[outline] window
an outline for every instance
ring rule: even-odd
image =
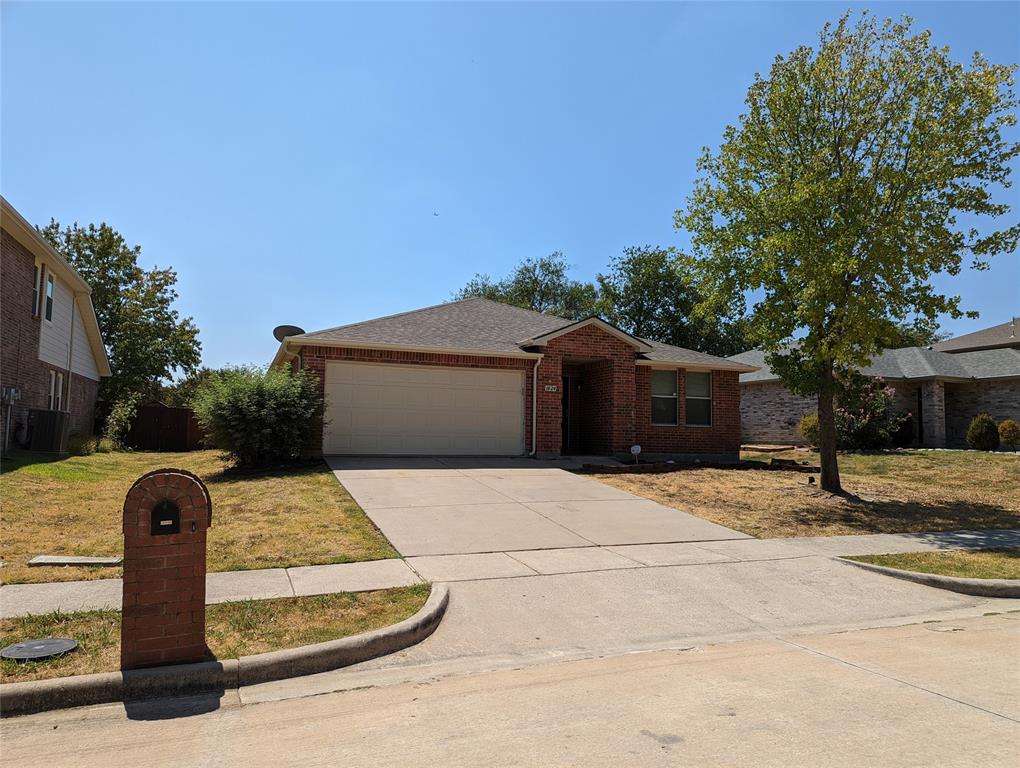
[[[52,321],[54,297],[54,278],[51,274],[47,274],[46,280],[45,313],[45,320]]]
[[[651,420],[653,425],[677,425],[677,372],[673,370],[652,370],[651,375]]]
[[[37,262],[34,267],[32,298],[32,306],[31,311],[32,317],[36,317],[39,312],[39,301],[40,287],[41,271],[40,266]]]
[[[62,410],[62,400],[64,376],[60,373],[50,370],[49,373],[49,392],[47,400],[47,408],[50,410]]]
[[[711,372],[686,372],[686,424],[694,426],[711,426],[711,393],[712,389]]]

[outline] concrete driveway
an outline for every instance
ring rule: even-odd
[[[394,458],[327,457],[334,474],[403,556],[439,556],[682,542],[711,541],[750,538],[743,534],[566,471],[571,462],[524,459]],[[507,558],[488,565],[513,572],[517,558]]]

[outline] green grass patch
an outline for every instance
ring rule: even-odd
[[[1020,579],[1020,548],[1004,549],[907,553],[899,554],[854,556],[847,559],[903,570],[964,578],[991,579]]]
[[[211,658],[227,659],[332,640],[392,625],[412,615],[424,605],[430,593],[431,586],[424,584],[378,591],[225,603],[207,607],[206,636]],[[48,637],[68,637],[78,640],[79,648],[63,657],[37,662],[0,661],[0,682],[14,682],[119,670],[121,612],[114,609],[68,613],[61,612],[0,620],[0,647],[27,640]]]
[[[229,470],[215,450],[184,453],[124,452],[55,458],[15,451],[0,464],[0,495],[4,522],[0,531],[0,555],[6,564],[0,572],[4,584],[118,577],[120,569],[88,568],[27,567],[28,560],[39,554],[96,556],[119,556],[122,552],[122,506],[126,493],[139,475],[158,468],[175,467],[195,472],[207,483],[213,504],[213,522],[208,541],[208,562],[210,571],[240,570],[360,561],[397,557],[393,549],[322,461],[279,468],[246,475]]]

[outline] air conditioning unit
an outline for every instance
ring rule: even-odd
[[[70,413],[63,411],[36,409],[30,409],[28,423],[29,429],[28,450],[55,453],[66,453],[70,427]]]

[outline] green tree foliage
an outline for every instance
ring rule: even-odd
[[[569,265],[562,253],[557,251],[545,257],[524,259],[506,279],[494,280],[487,274],[476,274],[468,284],[454,295],[455,300],[479,296],[535,311],[578,320],[598,314],[598,291],[593,284],[573,280],[568,275]]]
[[[1014,420],[1010,419],[1006,419],[998,425],[998,431],[1001,443],[1009,446],[1011,450],[1016,451],[1019,444],[1020,446],[1020,425]]]
[[[175,380],[171,384],[162,386],[159,401],[166,405],[176,407],[190,407],[191,403],[202,384],[215,374],[220,373],[223,369],[214,369],[203,366],[179,379]]]
[[[140,246],[130,247],[121,235],[107,224],[61,227],[57,221],[52,221],[39,232],[58,250],[92,287],[92,300],[110,359],[112,376],[101,381],[100,398],[110,404],[135,393],[145,398],[155,398],[159,395],[160,382],[171,377],[175,371],[192,372],[198,365],[202,354],[197,329],[191,317],[182,318],[173,306],[178,296],[176,290],[177,274],[171,269],[155,268],[147,272],[139,266]]]
[[[950,334],[939,331],[937,323],[921,320],[911,322],[904,322],[894,323],[890,333],[890,338],[884,342],[885,349],[893,349],[907,347],[926,347],[950,338]]]
[[[981,413],[974,418],[968,428],[966,435],[967,443],[972,449],[986,451],[994,451],[998,449],[1000,444],[1000,437],[998,429],[994,421],[988,413]]]
[[[721,356],[728,356],[748,349],[747,330],[748,322],[715,315],[707,316],[696,314],[695,309],[704,299],[687,260],[673,248],[645,246],[628,248],[611,261],[608,273],[597,275],[601,306],[608,321],[628,332],[640,337]]]
[[[293,372],[289,369],[237,367],[210,374],[198,388],[191,402],[198,420],[206,433],[208,442],[221,450],[238,466],[252,467],[296,459],[312,440],[317,419],[322,413],[322,400],[316,380],[306,371]]]
[[[939,314],[961,317],[960,297],[942,295],[929,283],[932,273],[958,274],[967,258],[976,268],[985,268],[989,257],[1016,249],[1020,226],[981,229],[982,220],[1002,221],[1011,208],[993,199],[992,188],[1009,185],[1010,163],[1020,150],[1002,131],[1016,123],[1015,66],[994,65],[976,53],[967,67],[952,60],[947,49],[933,46],[929,32],[912,33],[910,20],[880,22],[865,12],[855,21],[850,13],[823,28],[816,48],[804,46],[776,59],[767,77],[756,76],[737,124],[726,127],[719,151],[705,150],[697,165],[701,175],[675,223],[691,232],[696,265],[706,285],[706,307],[744,307],[749,291],[755,295],[753,334],[772,368],[794,392],[817,395],[822,488],[840,492],[833,402],[837,373],[865,365],[889,342],[893,325],[914,317],[933,323]]]

